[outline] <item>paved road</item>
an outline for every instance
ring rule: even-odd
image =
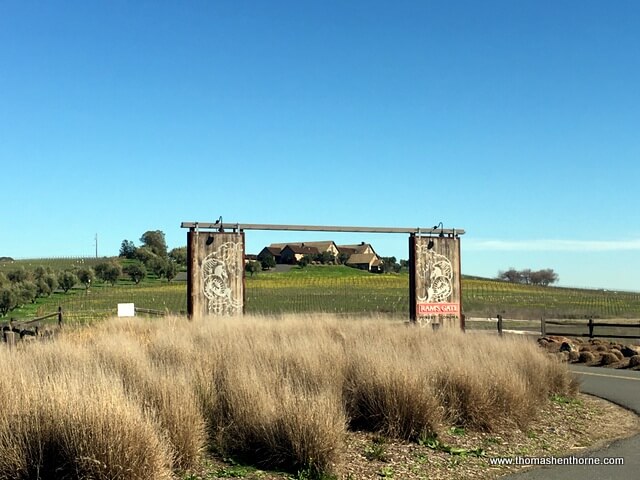
[[[523,480],[537,480],[578,478],[582,480],[612,480],[640,478],[640,434],[630,438],[614,442],[606,448],[581,454],[580,457],[624,457],[624,466],[605,465],[540,467],[517,474],[502,477],[506,479]],[[573,366],[572,369],[578,373],[582,382],[581,391],[606,399],[630,409],[640,415],[640,371],[629,371]]]

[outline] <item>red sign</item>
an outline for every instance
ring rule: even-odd
[[[418,315],[459,315],[460,308],[459,304],[455,303],[417,303],[417,311]]]

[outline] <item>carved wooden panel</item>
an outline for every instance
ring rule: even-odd
[[[410,257],[413,263],[411,285],[411,296],[412,300],[411,313],[412,318],[421,324],[428,324],[446,326],[460,326],[461,306],[460,239],[452,236],[442,237],[412,236],[410,240]]]
[[[188,232],[187,239],[188,269],[188,312],[190,317],[198,317],[210,315],[237,315],[243,313],[244,305],[244,233],[225,233],[193,230]]]

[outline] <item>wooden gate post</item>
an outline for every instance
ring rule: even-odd
[[[233,315],[242,314],[244,310],[244,232],[230,233],[207,231],[199,231],[192,228],[187,235],[187,261],[188,267],[187,302],[189,318],[199,317],[211,315]]]
[[[432,325],[435,330],[440,326],[463,328],[461,317],[462,313],[461,297],[460,238],[453,234],[441,234],[437,236],[412,234],[409,238],[410,294],[410,318],[412,322]]]
[[[409,318],[411,322],[415,324],[417,320],[416,282],[416,238],[415,234],[410,234],[409,239],[409,253],[408,257],[409,265]]]

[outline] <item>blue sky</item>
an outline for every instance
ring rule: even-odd
[[[640,176],[640,3],[635,1],[366,1],[40,2],[3,0],[0,4],[0,160],[3,189],[0,223],[0,254],[20,258],[95,254],[94,236],[98,235],[99,255],[116,255],[123,238],[137,242],[146,230],[164,230],[169,248],[187,244],[181,221],[213,221],[222,215],[224,222],[415,227],[430,227],[442,221],[447,228],[464,228],[462,273],[492,277],[509,268],[552,268],[559,274],[560,284],[640,291],[640,218],[637,186]],[[404,235],[351,235],[247,232],[247,252],[256,252],[269,242],[305,240],[370,241],[380,254],[406,258],[407,240]]]

